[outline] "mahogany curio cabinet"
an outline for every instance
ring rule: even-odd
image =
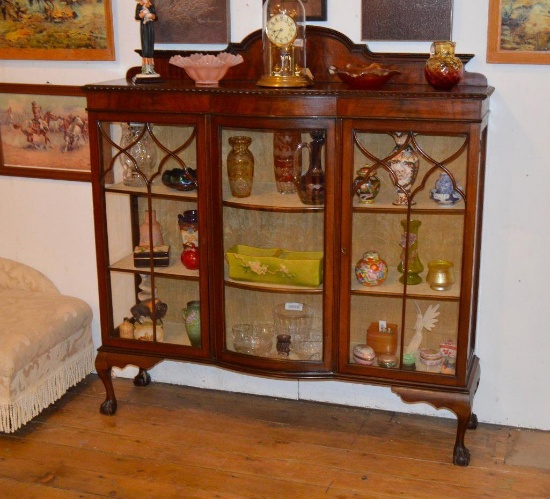
[[[455,412],[458,421],[453,463],[467,466],[470,454],[464,445],[465,429],[477,427],[472,403],[480,378],[480,363],[475,354],[476,314],[488,108],[492,90],[482,75],[466,72],[459,86],[447,91],[435,90],[424,81],[423,69],[427,54],[375,54],[329,28],[307,27],[308,67],[316,80],[312,87],[297,89],[262,88],[256,85],[262,70],[261,32],[255,32],[227,50],[243,56],[245,62],[230,69],[218,87],[196,87],[181,69],[167,62],[171,52],[158,52],[155,63],[164,81],[137,86],[129,79],[86,85],[90,130],[102,339],[95,366],[107,392],[100,412],[113,415],[117,405],[111,373],[112,367],[138,366],[137,385],[150,384],[149,368],[166,359],[205,363],[249,374],[285,378],[329,379],[387,386],[406,402],[423,402]],[[278,193],[274,175],[274,140],[292,131],[302,145],[301,152],[286,160],[300,162],[304,173],[314,155],[322,167],[324,196],[312,204],[303,201],[297,193]],[[402,73],[378,90],[354,90],[327,72],[330,65],[342,66],[355,60],[396,66]],[[248,136],[254,161],[252,193],[244,198],[234,194],[228,180],[229,138]],[[192,211],[198,214],[199,269],[190,270],[181,263],[182,235],[177,216]],[[354,265],[369,251],[376,252],[388,267],[386,280],[373,287],[360,283]],[[244,350],[232,333],[243,325],[272,327],[270,343],[261,350]],[[381,320],[392,330],[393,346],[365,364],[353,354],[365,344],[372,345]],[[361,202],[357,171],[365,167],[379,179],[380,189],[373,203]],[[453,262],[454,276],[439,290],[426,283],[430,262]],[[279,267],[281,278],[261,259],[274,248],[284,249],[290,260]],[[415,177],[410,186],[404,184],[400,161],[414,162]],[[191,339],[191,303],[198,305],[200,335]],[[452,187],[450,196],[441,198],[438,187],[444,179]],[[143,244],[148,250],[138,264],[133,249]],[[291,347],[277,336],[287,324]],[[153,239],[158,221],[162,236],[160,250]],[[137,170],[137,186],[122,181]],[[134,332],[128,335],[123,323],[130,316]],[[306,315],[304,330],[291,320]],[[182,184],[167,186],[176,171]],[[294,277],[312,271],[305,284]],[[163,246],[169,246],[169,260],[162,262],[163,253]],[[131,129],[135,135],[126,142],[120,137]],[[314,137],[321,137],[321,145],[313,152]],[[473,56],[460,56],[465,63]]]

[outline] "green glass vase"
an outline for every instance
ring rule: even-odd
[[[418,232],[422,222],[418,220],[410,220],[408,230],[407,229],[407,220],[402,220],[401,223],[404,231],[401,239],[400,246],[402,247],[401,260],[396,269],[403,274],[399,280],[400,283],[405,284],[405,278],[408,285],[416,285],[422,282],[420,273],[425,269],[418,255]],[[406,267],[406,276],[405,274]]]

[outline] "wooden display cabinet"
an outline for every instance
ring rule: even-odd
[[[108,392],[100,412],[114,415],[117,405],[111,374],[112,367],[138,366],[135,384],[146,385],[151,381],[147,370],[166,359],[206,363],[254,375],[290,378],[331,379],[388,386],[406,402],[423,402],[455,412],[458,422],[453,462],[467,466],[470,454],[464,445],[465,430],[477,426],[472,402],[480,377],[479,359],[475,356],[476,314],[488,105],[492,90],[482,75],[465,72],[461,85],[449,91],[436,91],[424,82],[423,69],[427,54],[375,54],[328,28],[308,27],[308,64],[316,83],[305,89],[267,89],[255,85],[261,74],[261,32],[256,32],[227,50],[244,55],[244,63],[231,69],[219,87],[196,87],[180,68],[167,63],[172,52],[158,52],[155,63],[165,82],[138,86],[129,79],[86,85],[90,129],[102,338],[96,362],[97,371]],[[278,193],[273,175],[274,134],[292,130],[306,143],[320,133],[324,140],[320,156],[324,177],[324,204],[304,204],[296,193]],[[236,248],[274,248],[322,256],[319,285],[296,285],[293,278],[306,267],[298,264],[291,272],[283,259],[273,269],[256,255],[237,252],[238,278],[230,278],[226,252]],[[328,72],[329,65],[342,66],[354,60],[396,65],[402,73],[379,90],[351,90]],[[254,165],[252,194],[247,197],[233,197],[226,172],[230,136],[250,136]],[[384,367],[380,359],[367,366],[354,361],[353,348],[368,343],[367,327],[378,320],[398,326],[394,367]],[[199,270],[188,270],[180,261],[182,242],[177,216],[188,210],[198,210]],[[363,286],[355,276],[354,266],[366,251],[376,251],[389,267],[387,279],[378,286]],[[169,266],[156,265],[151,255],[145,267],[134,267],[133,252],[138,244],[152,245],[155,219],[160,223],[164,244],[170,246]],[[150,336],[146,341],[130,337],[119,329],[125,317],[144,318],[134,306],[148,298],[167,307],[149,306]],[[446,260],[454,264],[455,281],[447,290],[435,291],[426,282],[429,261]],[[359,203],[355,172],[366,165],[382,184],[373,204]],[[269,341],[251,349],[233,336],[243,323],[269,329]],[[145,143],[154,150],[154,166],[137,172],[143,186],[124,185],[124,164],[139,170],[144,153],[133,146]],[[394,160],[404,151],[416,157],[417,176],[409,191],[401,186],[402,172]],[[183,309],[191,301],[200,301],[200,339],[191,342]],[[186,180],[196,179],[195,189],[181,190],[163,185],[163,176],[175,169],[184,170]],[[443,203],[433,192],[442,173],[449,175],[453,188],[453,203]],[[456,347],[456,357],[446,357],[444,367],[424,363],[420,355],[437,356],[445,341]],[[416,267],[415,254],[422,264],[419,285],[399,281],[403,274]],[[122,123],[137,127],[139,140],[121,145]],[[307,170],[311,149],[302,148],[303,171]],[[278,334],[291,335],[290,352]],[[396,149],[396,132],[406,142]],[[399,190],[405,202],[395,205]],[[274,277],[268,284],[261,279],[267,274]],[[420,223],[416,236],[411,228]]]

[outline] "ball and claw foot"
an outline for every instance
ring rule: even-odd
[[[151,380],[151,378],[148,372],[144,369],[140,369],[139,373],[134,378],[133,382],[135,386],[146,386],[150,384]]]
[[[470,461],[470,452],[466,447],[462,446],[456,446],[454,450],[453,459],[453,464],[459,466],[468,466]]]
[[[114,415],[117,409],[117,401],[115,400],[107,399],[101,404],[100,409],[100,413],[104,415],[108,415],[109,416]]]
[[[478,423],[478,418],[476,414],[472,413],[468,422],[467,429],[469,429],[473,430],[477,429]]]

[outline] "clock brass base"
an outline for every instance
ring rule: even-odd
[[[268,87],[287,88],[300,87],[304,87],[309,86],[313,84],[313,80],[306,76],[285,76],[267,75],[263,75],[256,84],[259,86]]]

